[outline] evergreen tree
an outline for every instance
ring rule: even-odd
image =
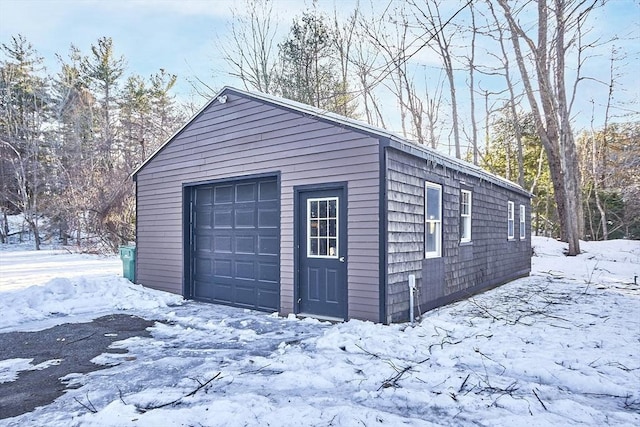
[[[5,216],[7,210],[14,209],[24,215],[24,219],[33,233],[36,249],[40,249],[40,235],[39,222],[42,206],[46,203],[49,165],[50,135],[47,130],[50,102],[46,80],[42,75],[43,71],[42,60],[33,47],[24,37],[20,35],[12,38],[10,44],[2,44],[1,49],[4,58],[0,64],[0,171],[2,177],[2,209]]]
[[[75,231],[76,243],[80,245],[81,237],[89,227],[87,215],[91,207],[91,197],[94,183],[98,181],[97,155],[93,146],[93,137],[95,128],[94,107],[97,101],[90,89],[88,77],[81,72],[82,57],[79,50],[72,44],[68,60],[58,56],[60,70],[54,79],[53,89],[56,117],[58,125],[56,149],[54,160],[55,188],[58,198],[51,208],[52,223],[57,226],[63,244],[67,244],[70,232]]]
[[[521,134],[523,145],[523,162],[525,189],[533,194],[531,213],[533,234],[540,235],[558,237],[559,233],[556,208],[547,158],[544,154],[544,150],[535,130],[535,124],[530,114],[519,115],[517,125],[511,118],[511,114],[506,111],[506,114],[497,119],[493,125],[493,137],[484,154],[481,158],[481,166],[495,174],[515,182],[518,180],[518,169],[515,138],[516,124]]]
[[[353,116],[355,108],[349,106],[349,98],[345,96],[347,89],[341,79],[335,44],[332,39],[333,35],[323,15],[306,11],[301,18],[294,20],[288,39],[283,43],[279,45],[280,66],[278,80],[279,91],[282,96],[289,99],[330,111]]]
[[[577,139],[583,172],[583,187],[585,207],[585,237],[592,240],[602,240],[619,238],[640,239],[640,166],[640,122],[611,124],[604,129],[581,134]]]

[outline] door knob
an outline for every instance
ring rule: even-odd
[[[343,256],[344,257],[339,257],[339,261],[343,263],[345,262],[345,257]]]

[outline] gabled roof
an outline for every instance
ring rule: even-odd
[[[229,86],[225,86],[189,120],[138,167],[131,173],[134,178],[146,165],[192,122],[199,116],[214,102],[223,96],[232,93],[241,97],[255,99],[325,121],[366,133],[381,139],[389,140],[389,146],[411,155],[416,156],[443,166],[447,168],[459,170],[464,173],[485,180],[521,193],[530,197],[530,193],[517,184],[496,175],[492,174],[481,168],[468,162],[443,154],[426,146],[418,144],[382,128],[302,103],[258,92],[251,92],[238,89]]]

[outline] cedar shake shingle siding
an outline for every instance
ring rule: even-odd
[[[387,182],[388,262],[387,275],[387,322],[407,321],[409,314],[408,274],[415,274],[421,310],[427,310],[451,301],[528,274],[530,270],[531,241],[528,230],[524,240],[519,240],[517,231],[515,239],[507,240],[507,201],[512,200],[516,207],[515,225],[517,229],[520,203],[526,206],[526,226],[530,230],[529,198],[524,192],[501,187],[494,182],[466,174],[461,170],[442,165],[436,161],[428,161],[391,148],[386,154]],[[424,186],[425,180],[442,185],[442,257],[424,259]],[[460,189],[470,190],[472,194],[472,240],[468,243],[460,243]]]
[[[346,319],[353,318],[389,323],[409,320],[409,275],[414,274],[417,280],[419,308],[424,311],[528,274],[530,270],[530,195],[517,185],[490,174],[477,167],[413,144],[382,129],[294,102],[266,95],[225,88],[218,94],[226,96],[224,104],[215,98],[134,173],[137,192],[137,245],[136,278],[143,285],[196,298],[194,272],[202,259],[195,255],[194,234],[198,229],[193,212],[202,212],[194,204],[196,189],[212,191],[228,182],[278,182],[278,197],[270,199],[269,212],[279,211],[277,262],[269,258],[270,282],[279,288],[271,297],[282,314],[299,313],[302,277],[299,245],[311,223],[300,202],[302,194],[338,186],[344,190],[345,197],[347,249],[340,273],[346,284]],[[442,189],[442,248],[440,258],[425,258],[425,181],[440,184]],[[471,243],[460,243],[460,189],[472,191]],[[514,202],[514,239],[507,240],[507,201]],[[519,205],[525,205],[526,237],[519,240]],[[223,239],[222,231],[217,232],[204,222],[204,240]],[[270,255],[256,250],[256,266]],[[204,273],[198,280],[207,284],[216,282]],[[238,265],[247,260],[237,258]]]

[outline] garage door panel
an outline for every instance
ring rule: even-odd
[[[212,227],[212,211],[210,207],[198,207],[193,215],[195,215],[194,219],[199,225],[199,229],[208,229]]]
[[[262,282],[267,282],[276,283],[278,282],[279,270],[277,263],[270,263],[264,262],[259,264],[258,269],[258,279]]]
[[[220,278],[233,278],[233,261],[226,259],[213,259],[213,276]]]
[[[233,253],[233,240],[231,236],[214,236],[213,241],[214,243],[213,252],[217,254],[228,253]]]
[[[254,266],[254,261],[253,260],[249,261],[235,261],[235,278],[242,280],[249,280],[253,281],[256,278]]]
[[[234,197],[234,189],[233,185],[219,185],[214,188],[214,204],[218,205],[223,204],[232,204]]]
[[[235,237],[236,247],[235,253],[239,254],[255,254],[255,236],[250,235],[248,236],[244,236],[239,235]]]
[[[256,188],[256,183],[245,183],[243,184],[236,184],[236,197],[235,201],[238,203],[247,202],[253,202],[256,200],[256,196],[255,192]]]
[[[279,251],[279,245],[278,238],[274,236],[259,236],[258,238],[259,242],[258,247],[258,253],[261,255],[277,255]]]
[[[279,194],[277,185],[277,181],[268,181],[259,183],[259,201],[277,201]]]
[[[192,293],[194,298],[224,304],[270,311],[279,310],[279,229],[280,223],[278,186],[275,177],[198,187],[193,192],[194,204],[192,255]]]
[[[213,228],[218,229],[233,229],[233,210],[225,208],[221,209],[216,207],[216,209],[213,213]],[[198,227],[200,226],[198,222]]]
[[[255,214],[255,207],[248,207],[246,208],[240,208],[236,209],[235,214],[235,228],[248,228],[253,229],[256,227]]]
[[[258,227],[263,228],[278,228],[280,219],[277,209],[262,208],[258,208]]]
[[[214,295],[213,294],[213,290],[209,287],[208,287],[206,282],[198,281],[200,280],[194,280],[194,288],[196,289],[196,293],[192,296],[196,299],[213,299]]]
[[[205,187],[203,188],[196,189],[196,201],[197,205],[202,207],[212,205],[213,199],[212,187]]]
[[[208,288],[209,288],[212,295],[214,301],[223,302],[227,302],[233,299],[233,288],[232,284],[221,282],[223,283],[219,283],[215,286],[208,284]]]
[[[213,274],[212,261],[210,258],[206,258],[198,257],[195,261],[195,266],[196,274],[200,276],[209,276]]]
[[[211,236],[207,234],[200,233],[193,236],[193,241],[194,249],[199,252],[210,252],[212,248],[212,243],[213,241]]]
[[[247,287],[241,285],[241,284],[236,286],[236,303],[242,306],[249,307],[256,305],[256,290],[254,286]]]

